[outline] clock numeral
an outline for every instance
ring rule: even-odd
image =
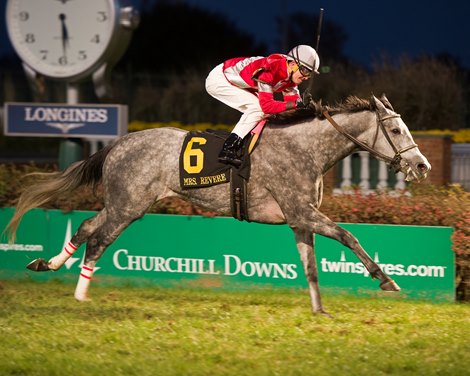
[[[40,50],[41,58],[42,60],[46,60],[47,59],[48,51],[49,50]]]
[[[28,43],[35,43],[35,38],[34,34],[30,33],[29,33],[25,35],[25,42]]]
[[[19,14],[19,20],[22,21],[27,21],[29,18],[29,13],[25,11],[21,11]]]
[[[86,60],[87,58],[86,51],[82,50],[81,49],[78,53],[78,60]]]
[[[61,56],[58,60],[59,64],[62,65],[67,65],[67,60],[66,56]]]
[[[91,42],[99,44],[97,43],[100,43],[100,38],[99,34],[96,34],[91,40]]]
[[[108,18],[107,13],[103,11],[98,11],[97,14],[98,14],[97,17],[97,21],[99,22],[103,22],[107,20]]]

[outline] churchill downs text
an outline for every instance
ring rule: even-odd
[[[253,261],[245,261],[235,255],[223,255],[223,267],[218,269],[216,264],[216,260],[208,259],[168,257],[129,255],[129,251],[125,249],[120,249],[115,252],[113,256],[113,263],[116,268],[120,270],[126,270],[150,272],[182,273],[199,274],[208,274],[217,275],[221,274],[231,276],[241,274],[247,277],[255,276],[273,278],[294,279],[298,278],[297,265],[293,264],[287,264],[269,263]]]

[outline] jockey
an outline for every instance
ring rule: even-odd
[[[286,54],[273,54],[266,57],[244,57],[232,58],[217,66],[210,72],[206,80],[206,89],[209,94],[223,103],[243,113],[240,119],[225,142],[219,156],[219,162],[233,165],[237,167],[241,165],[241,160],[238,154],[243,144],[243,139],[257,124],[265,115],[279,113],[290,109],[306,107],[299,95],[298,85],[310,78],[312,73],[318,73],[319,59],[317,52],[311,47],[307,45],[298,45]],[[283,101],[274,100],[274,92],[279,92],[283,94]]]

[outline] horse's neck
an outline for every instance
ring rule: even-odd
[[[291,142],[290,150],[294,153],[309,154],[317,170],[323,174],[340,160],[351,154],[358,149],[356,145],[345,136],[337,131],[333,125],[327,120],[314,119],[314,120],[288,127],[284,129],[286,134],[283,140],[279,140],[279,142]],[[339,114],[334,116],[334,120],[339,124],[344,131],[353,136],[367,141],[367,137],[371,135],[370,126],[371,122],[375,122],[375,115],[369,111],[363,111],[363,112]],[[291,139],[296,139],[294,144]]]
[[[339,132],[327,119],[323,120],[315,120],[318,124],[318,132],[312,131],[311,136],[316,138],[320,132],[319,144],[326,145],[318,150],[312,149],[316,159],[323,160],[323,172],[325,172],[339,161],[358,150],[358,147],[344,135]],[[372,134],[370,125],[375,123],[375,114],[369,111],[361,111],[363,112],[339,114],[333,117],[337,124],[348,134],[363,141],[370,142],[368,139]],[[325,157],[322,159],[322,152]]]

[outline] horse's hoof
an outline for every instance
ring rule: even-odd
[[[322,311],[319,312],[321,315],[330,319],[331,319],[335,318],[330,314],[327,312],[322,310]]]
[[[313,310],[313,314],[316,315],[321,315],[328,318],[333,319],[333,316],[327,312],[322,309],[314,311]]]
[[[396,284],[394,280],[390,279],[385,281],[380,284],[380,288],[385,291],[399,291],[401,290],[399,286]]]
[[[49,267],[47,262],[42,258],[38,258],[29,263],[26,267],[28,269],[38,272],[43,271],[47,271],[51,270]]]
[[[90,302],[91,300],[92,299],[87,296],[84,296],[76,294],[74,296],[77,301],[82,302]]]

